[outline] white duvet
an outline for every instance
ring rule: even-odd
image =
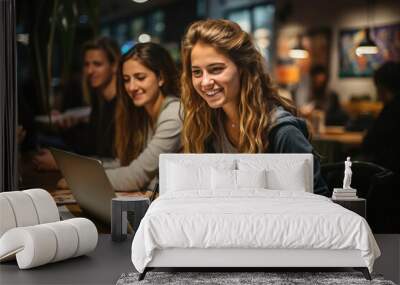
[[[263,189],[242,189],[238,191],[224,191],[212,192],[187,191],[167,193],[161,196],[151,204],[135,235],[132,246],[132,261],[136,269],[141,273],[152,258],[155,249],[175,248],[268,248],[279,249],[283,248],[296,249],[359,249],[367,267],[371,273],[374,261],[380,255],[380,251],[365,219],[354,213],[334,203],[328,198],[304,192],[292,191],[271,191]]]

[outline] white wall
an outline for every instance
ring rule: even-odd
[[[350,95],[359,95],[368,94],[375,98],[375,89],[371,78],[338,78],[339,61],[338,54],[338,38],[339,30],[345,28],[354,28],[367,26],[367,11],[366,0],[293,0],[289,1],[292,5],[292,12],[284,23],[280,23],[279,29],[289,29],[298,30],[322,27],[330,27],[332,31],[331,56],[331,70],[330,87],[335,90],[340,94],[342,100],[347,100]],[[382,25],[400,23],[400,0],[380,0],[374,2],[370,9],[370,19],[372,25]],[[287,1],[281,1],[277,0],[277,7],[278,11],[282,8]]]

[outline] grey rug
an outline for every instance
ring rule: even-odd
[[[211,284],[215,285],[220,284],[224,285],[241,284],[269,284],[273,285],[278,284],[289,285],[296,284],[325,284],[329,285],[356,284],[363,284],[396,285],[392,281],[384,280],[382,276],[378,275],[372,275],[373,281],[366,280],[361,272],[148,272],[144,280],[138,281],[139,273],[130,273],[122,274],[116,285],[129,285],[138,284],[142,285],[149,284],[155,284],[159,285],[166,284],[178,285],[195,284]]]

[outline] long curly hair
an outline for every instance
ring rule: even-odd
[[[157,77],[161,77],[164,81],[163,85],[160,87],[162,95],[179,97],[179,77],[177,69],[173,60],[167,50],[155,43],[138,43],[121,57],[117,74],[117,91],[118,97],[116,111],[116,133],[114,145],[117,156],[122,166],[128,165],[133,160],[138,157],[143,150],[147,141],[148,131],[151,126],[150,116],[146,112],[144,107],[136,107],[127,93],[124,86],[122,69],[125,62],[132,59],[138,61],[153,72]]]
[[[188,29],[183,39],[181,48],[182,66],[181,86],[182,90],[182,104],[184,112],[184,119],[182,135],[182,139],[185,152],[200,153],[206,151],[206,146],[210,141],[219,139],[216,127],[218,122],[222,117],[221,107],[213,111],[195,90],[192,82],[191,61],[191,51],[197,43],[207,44],[226,56],[235,63],[240,73],[240,97],[239,101],[240,133],[238,151],[244,153],[251,153],[266,152],[269,142],[266,133],[271,124],[271,111],[279,105],[292,114],[296,114],[296,110],[291,101],[280,96],[274,87],[265,65],[265,60],[255,46],[249,34],[243,31],[238,24],[228,20],[214,19],[196,21]]]

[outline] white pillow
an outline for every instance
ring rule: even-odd
[[[170,162],[168,165],[168,172],[167,189],[171,191],[183,191],[191,189],[211,189],[211,167],[187,166]]]
[[[247,170],[252,171],[264,168],[266,169],[266,177],[267,189],[276,190],[303,191],[307,191],[309,182],[307,181],[309,180],[306,174],[307,173],[306,169],[307,165],[305,161],[297,162],[284,161],[276,162],[270,165],[267,165],[256,162],[250,161],[238,161],[238,168],[241,170]]]
[[[275,169],[268,171],[267,176],[268,188],[273,189],[279,190],[300,191],[306,192],[308,179],[307,178],[304,171],[305,163],[297,163],[292,165],[290,169],[281,170]]]
[[[237,177],[236,182],[237,180],[237,187],[240,188],[267,188],[267,171],[264,169],[260,170],[236,170]]]
[[[236,180],[236,170],[224,169],[220,169],[212,168],[212,172],[211,170],[212,176],[212,189],[216,190],[219,189],[223,189],[234,190],[238,187],[235,186],[237,185]]]
[[[208,163],[204,162],[194,163],[189,160],[176,161],[169,161],[166,165],[167,169],[167,173],[166,186],[167,191],[171,191],[200,190],[212,190],[211,179],[211,175],[212,168],[219,169],[235,169],[236,161],[224,161],[226,160],[211,161]]]
[[[266,169],[260,170],[240,170],[218,169],[212,168],[212,189],[216,190],[219,189],[223,189],[236,190],[242,188],[266,188],[267,186],[266,173]]]

